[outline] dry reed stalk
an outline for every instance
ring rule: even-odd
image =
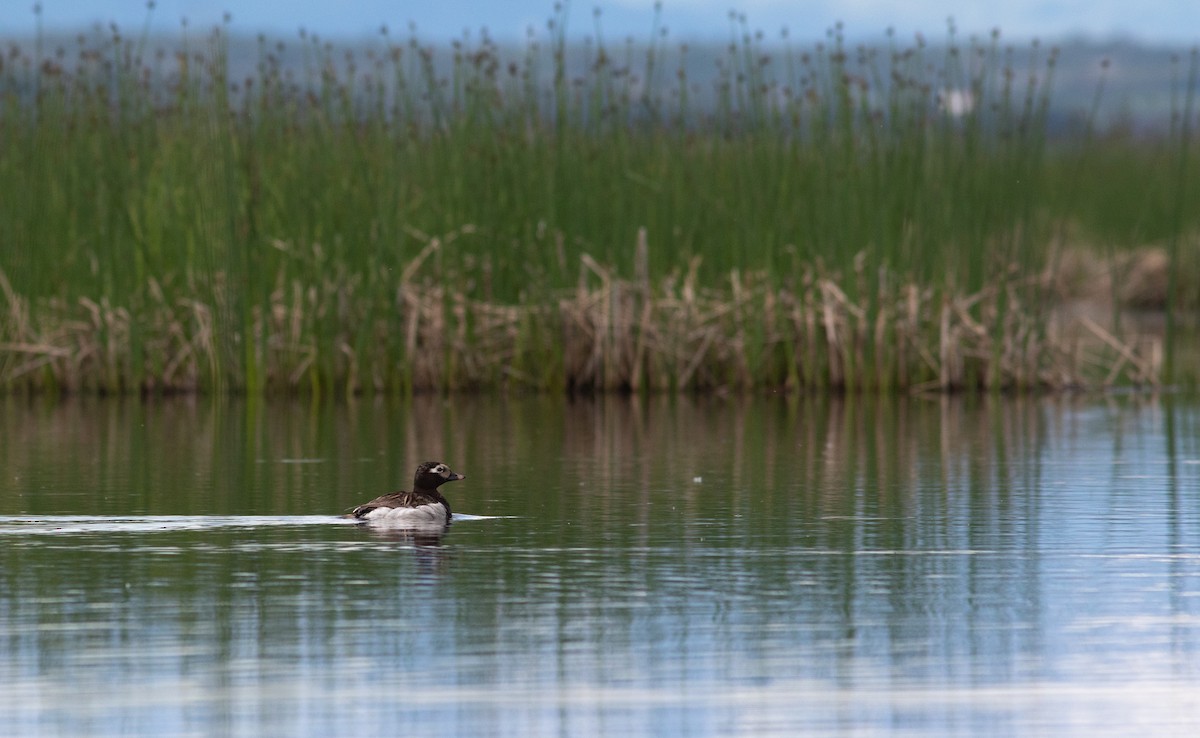
[[[396,288],[392,315],[380,314],[378,299],[359,295],[357,278],[337,272],[316,285],[280,280],[263,309],[254,308],[248,339],[265,348],[262,390],[292,392],[325,386],[353,393],[399,386],[411,391],[518,385],[596,391],[701,391],[781,384],[792,389],[901,389],[1048,388],[1123,381],[1156,386],[1161,368],[1160,344],[1135,338],[1127,343],[1086,317],[1073,332],[1028,306],[1025,281],[1010,279],[965,296],[881,276],[870,306],[852,301],[835,277],[807,267],[795,289],[781,289],[759,274],[731,273],[724,289],[700,289],[696,261],[655,287],[648,279],[646,238],[640,234],[634,280],[624,280],[590,257],[581,260],[578,286],[554,305],[501,305],[416,281],[416,268],[405,269]],[[217,319],[225,293],[222,276],[205,288],[150,281],[136,307],[112,305],[107,299],[47,300],[35,305],[13,291],[0,274],[0,288],[8,307],[0,316],[0,385],[57,388],[70,391],[196,391],[204,387],[236,387],[237,365],[219,347],[241,343],[241,337],[218,338]],[[130,345],[136,325],[143,364],[133,366]],[[429,240],[422,260],[438,248]],[[191,293],[168,299],[171,289]],[[530,367],[558,367],[554,374]],[[226,320],[225,332],[239,325]]]
[[[14,336],[25,336],[29,334],[29,314],[27,301],[15,293],[3,269],[0,269],[0,290],[3,294],[8,307],[4,314],[4,330],[6,334]]]
[[[806,270],[804,282],[805,287],[803,308],[804,316],[804,331],[799,340],[808,348],[806,362],[808,378],[808,386],[818,386],[825,383],[818,372],[820,340],[818,322],[817,298],[813,273],[810,268]]]
[[[841,323],[837,315],[835,302],[831,297],[828,279],[822,279],[818,285],[821,295],[821,314],[827,347],[828,367],[828,377],[831,384],[839,387],[843,385],[845,381],[842,345],[845,343],[841,335]]]
[[[1081,316],[1080,324],[1117,352],[1122,359],[1112,366],[1104,381],[1104,386],[1111,386],[1119,375],[1126,362],[1136,369],[1135,381],[1151,384],[1157,386],[1157,365],[1153,358],[1149,360],[1144,360],[1137,356],[1131,347],[1121,342],[1109,332],[1086,316]],[[1152,348],[1152,357],[1160,353]]]
[[[470,319],[476,326],[470,343],[465,340],[459,349],[464,357],[463,366],[467,370],[466,379],[472,385],[485,386],[491,377],[502,377],[506,381],[514,381],[523,385],[536,386],[536,379],[519,366],[520,356],[521,328],[532,311],[518,306],[505,306],[482,303],[471,303],[464,298],[461,305],[464,321]]]
[[[631,390],[635,392],[642,388],[644,365],[646,359],[647,343],[650,337],[653,306],[649,276],[648,255],[649,248],[647,230],[643,227],[638,230],[635,252],[635,272],[637,284],[637,298],[640,303],[640,309],[637,324],[637,335],[633,353],[631,373],[629,385]]]

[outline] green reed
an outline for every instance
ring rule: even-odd
[[[815,46],[764,37],[734,17],[729,47],[697,72],[698,50],[671,46],[657,31],[648,43],[605,44],[600,30],[586,43],[568,44],[563,11],[522,49],[503,48],[483,34],[440,48],[386,34],[367,50],[347,51],[307,34],[288,44],[259,39],[253,65],[235,65],[226,27],[199,35],[187,28],[170,48],[153,49],[147,37],[87,36],[51,50],[40,38],[34,53],[11,48],[0,69],[0,268],[20,296],[73,303],[83,298],[141,313],[157,300],[180,324],[174,332],[212,342],[200,386],[262,390],[280,351],[313,391],[348,389],[374,371],[388,391],[428,385],[411,369],[417,350],[455,356],[456,343],[474,340],[476,316],[458,324],[462,333],[432,347],[405,340],[398,284],[421,285],[449,325],[456,299],[519,306],[551,305],[581,281],[582,256],[659,288],[691,269],[703,286],[724,288],[730,274],[762,274],[775,288],[800,290],[807,269],[837,278],[848,299],[873,311],[883,273],[964,293],[977,291],[1014,269],[1031,274],[1045,267],[1066,223],[1088,243],[1123,248],[1164,239],[1178,259],[1194,243],[1200,212],[1179,204],[1200,201],[1190,138],[1194,79],[1184,86],[1175,132],[1163,139],[1091,135],[1053,141],[1046,130],[1057,51],[1039,46],[1011,48],[998,37],[960,39],[952,27],[943,44],[851,46],[837,27]],[[99,384],[112,389],[143,385],[169,367],[160,345],[181,340],[131,320],[117,337],[97,318],[100,347],[122,347]],[[541,352],[554,337],[525,312],[512,334],[510,372],[542,387],[566,384],[565,369]],[[786,348],[765,346],[748,322],[744,372],[801,376]],[[882,340],[842,356],[843,384],[878,385],[861,377],[896,360]]]

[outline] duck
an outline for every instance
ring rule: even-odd
[[[359,520],[420,525],[448,525],[452,516],[450,505],[438,489],[444,483],[466,479],[465,475],[454,472],[446,464],[436,461],[426,461],[416,468],[412,491],[401,491],[383,495],[354,508],[348,516]]]

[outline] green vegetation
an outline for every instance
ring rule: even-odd
[[[1179,61],[1176,112],[1154,136],[1048,119],[1057,52],[1037,45],[1014,51],[996,37],[959,42],[952,30],[946,46],[850,48],[835,28],[824,44],[802,50],[785,38],[770,43],[741,24],[710,78],[697,83],[686,47],[670,48],[657,34],[649,46],[568,45],[559,16],[546,37],[510,54],[485,38],[439,51],[412,40],[350,55],[309,36],[295,50],[260,39],[254,69],[233,73],[224,29],[197,39],[186,33],[173,50],[152,50],[145,38],[81,38],[74,47],[10,51],[0,73],[0,387],[71,390],[403,391],[487,387],[661,389],[784,386],[799,388],[1042,387],[1097,381],[1157,382],[1161,362],[1095,324],[1080,334],[1054,329],[1045,273],[1079,248],[1103,259],[1146,244],[1164,247],[1175,275],[1200,273],[1200,151],[1191,143],[1198,59]],[[1174,278],[1162,300],[1177,311],[1200,305],[1198,282]]]

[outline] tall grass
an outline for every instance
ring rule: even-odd
[[[1037,318],[1027,329],[1047,338],[1046,309],[1028,276],[1044,270],[1065,230],[1104,247],[1169,241],[1177,265],[1195,264],[1200,200],[1191,135],[1195,79],[1182,83],[1177,128],[1161,140],[1092,133],[1055,141],[1047,133],[1056,50],[1007,46],[999,37],[960,39],[952,28],[937,49],[923,43],[852,47],[837,27],[815,46],[764,37],[734,17],[729,46],[701,82],[692,50],[656,35],[644,44],[568,43],[563,12],[521,49],[504,49],[483,34],[442,49],[385,34],[367,51],[344,51],[308,33],[288,44],[260,39],[252,67],[236,67],[226,27],[198,35],[187,27],[169,48],[113,30],[55,48],[9,49],[0,71],[0,266],[12,291],[0,341],[55,346],[50,337],[91,323],[98,353],[112,355],[74,384],[116,390],[165,385],[186,365],[189,388],[405,389],[513,382],[541,387],[645,385],[653,349],[644,329],[629,334],[634,353],[623,373],[573,365],[551,312],[571,324],[563,295],[631,283],[649,316],[684,283],[720,294],[743,319],[732,340],[752,366],[713,368],[704,357],[660,375],[654,386],[706,384],[909,385],[917,382],[887,312],[901,287],[934,291],[928,309],[984,292],[995,295],[996,322],[985,324],[992,366],[1000,366],[1005,316],[1015,304]],[[838,293],[882,333],[833,363],[789,357],[745,296],[746,279],[775,297],[806,294],[819,280],[833,280]],[[500,359],[482,374],[460,362],[491,340]],[[26,382],[38,375],[11,346],[2,361]],[[1194,287],[1172,286],[1196,305]]]

